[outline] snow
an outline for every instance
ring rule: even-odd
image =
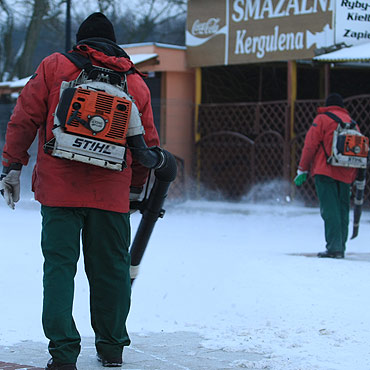
[[[21,79],[17,80],[17,79],[13,81],[8,81],[0,82],[0,87],[6,87],[15,88],[24,87],[32,76],[28,76],[28,77]]]
[[[233,203],[195,200],[182,203],[167,203],[165,218],[158,220],[142,262],[139,275],[133,285],[132,304],[127,326],[130,333],[171,332],[187,331],[200,333],[203,339],[202,346],[213,350],[242,351],[263,355],[263,360],[234,360],[233,367],[240,368],[287,370],[370,370],[370,302],[369,287],[370,247],[368,241],[370,230],[370,213],[366,211],[362,214],[359,236],[347,244],[348,258],[341,260],[311,258],[297,254],[324,251],[323,225],[318,208],[307,208],[297,203],[273,202],[262,204],[243,202]],[[40,221],[39,205],[25,195],[14,211],[6,207],[5,202],[0,203],[1,240],[0,257],[0,288],[2,295],[0,302],[0,345],[10,345],[27,340],[46,342],[41,325],[42,283],[42,257],[40,249]],[[76,289],[74,309],[75,320],[82,336],[93,337],[89,322],[88,299],[88,287],[81,258],[76,279]],[[133,235],[140,221],[140,214],[136,213],[132,216]]]
[[[139,64],[146,61],[157,57],[159,55],[155,53],[137,53],[139,54],[134,54],[130,55],[131,61],[135,64]]]
[[[370,43],[366,43],[362,44],[353,46],[345,47],[341,49],[314,57],[313,60],[322,61],[340,62],[353,61],[358,61],[356,62],[365,61],[370,61]]]

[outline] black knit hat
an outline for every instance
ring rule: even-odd
[[[99,37],[108,39],[114,42],[116,42],[115,32],[112,24],[105,15],[99,12],[97,12],[92,14],[83,21],[80,26],[76,35],[76,41],[78,42],[82,40],[94,37]]]
[[[336,93],[330,93],[326,99],[325,106],[335,106],[344,107],[344,104],[342,96]]]

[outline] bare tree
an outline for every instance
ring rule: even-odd
[[[78,3],[75,3],[73,7],[74,18],[79,23],[90,13],[96,11],[100,11],[107,15],[114,25],[119,41],[123,43],[142,42],[160,35],[160,29],[166,24],[174,25],[174,21],[185,18],[187,7],[187,0],[134,0],[130,1],[112,0],[97,0],[94,2],[90,0],[83,0]]]
[[[115,5],[116,5],[115,2],[114,2],[110,0],[97,0],[98,10],[104,14],[106,14],[110,12],[114,12],[116,8]]]
[[[131,40],[135,38],[135,42],[142,42],[147,40],[148,36],[152,35],[162,27],[166,23],[170,23],[171,21],[179,19],[186,14],[186,0],[148,0],[141,3],[139,17],[134,17],[135,26],[132,32]]]
[[[49,7],[49,0],[35,0],[33,6],[32,14],[28,25],[24,43],[23,43],[15,60],[15,65],[13,70],[12,77],[17,76],[20,78],[28,76],[32,71],[32,59],[37,43],[40,32],[43,22],[44,18],[47,14]]]
[[[121,43],[128,43],[150,41],[156,41],[163,42],[162,39],[169,39],[174,38],[172,33],[177,29],[180,33],[185,34],[186,4],[187,0],[144,0],[137,4],[129,5],[120,3],[121,17],[116,20],[115,27]]]
[[[14,28],[14,14],[11,8],[5,0],[1,0],[0,5],[1,15],[0,32],[2,36],[0,39],[0,80],[9,77],[5,74],[10,70],[12,51],[12,36]]]
[[[66,0],[0,0],[0,80],[9,80],[16,77],[21,78],[31,75],[35,67],[35,51],[40,48],[40,39],[46,39],[58,41],[64,36],[63,25],[65,20],[64,7]],[[100,11],[108,16],[115,26],[118,41],[126,43],[146,41],[150,38],[158,37],[163,29],[173,28],[177,20],[183,21],[186,13],[186,0],[133,0],[129,2],[118,0],[84,0],[72,1],[72,20],[75,28],[92,12]],[[22,39],[20,46],[15,46],[15,33],[21,29]],[[38,62],[40,62],[43,55],[40,55]]]
[[[0,0],[0,8],[2,21],[2,25],[0,29],[2,42],[1,44],[0,71],[0,75],[2,79],[11,79],[15,77],[23,78],[32,73],[32,59],[36,48],[40,33],[41,28],[45,22],[50,8],[49,0],[17,1]],[[14,35],[20,28],[24,29],[24,37],[19,47],[15,50]]]

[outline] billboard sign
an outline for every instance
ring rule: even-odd
[[[369,42],[370,44],[370,1],[366,0],[336,0],[335,9],[335,18],[334,23],[335,35],[335,44],[345,43],[347,46]]]
[[[273,61],[282,61],[309,58],[313,58],[315,49],[333,45],[334,41],[334,32],[332,26],[333,9],[335,0],[189,0],[186,36],[187,55],[189,66],[204,66],[255,63]]]

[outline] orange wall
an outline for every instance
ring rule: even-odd
[[[186,50],[174,48],[159,47],[154,44],[131,47],[123,46],[124,50],[130,55],[148,53],[154,53],[158,55],[157,62],[152,61],[152,65],[144,64],[142,69],[138,64],[137,68],[144,72],[162,72],[162,92],[161,103],[162,107],[161,122],[161,145],[173,154],[183,159],[185,166],[185,173],[190,174],[192,161],[194,137],[193,133],[194,125],[195,71],[186,67]]]
[[[165,139],[165,148],[175,155],[184,159],[185,163],[185,172],[190,173],[192,158],[192,153],[194,138],[193,133],[194,111],[194,75],[193,71],[189,70],[186,72],[166,72],[166,116]]]

